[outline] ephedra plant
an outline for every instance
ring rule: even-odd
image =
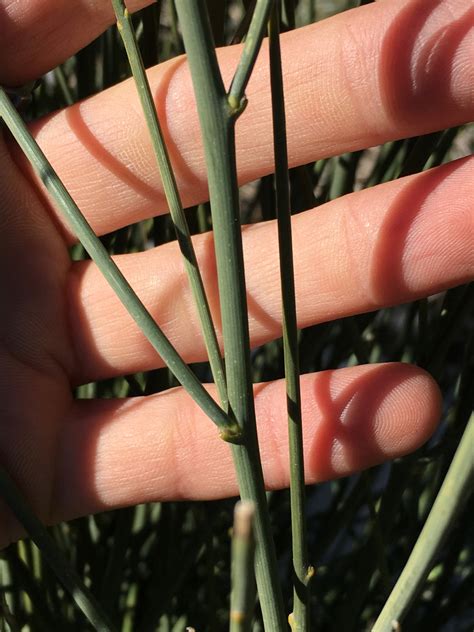
[[[430,303],[425,301],[297,331],[291,214],[354,190],[364,162],[366,187],[441,164],[449,154],[459,129],[385,144],[376,155],[360,151],[288,170],[280,31],[294,28],[296,19],[314,21],[317,17],[304,3],[263,0],[230,4],[234,12],[239,4],[240,20],[230,15],[224,3],[178,0],[156,4],[132,19],[123,0],[112,0],[118,28],[111,30],[59,69],[35,98],[36,107],[45,111],[117,81],[127,72],[127,59],[135,83],[169,210],[169,217],[142,223],[140,230],[126,228],[99,240],[38,145],[12,102],[12,93],[0,90],[0,114],[80,243],[71,255],[77,258],[92,258],[167,368],[77,388],[78,398],[147,395],[180,383],[229,444],[243,503],[237,508],[232,542],[232,573],[228,568],[231,502],[155,503],[90,517],[48,530],[39,522],[6,472],[0,471],[0,491],[30,538],[8,548],[2,558],[4,629],[84,629],[88,625],[97,630],[390,630],[412,610],[414,622],[427,615],[423,604],[414,609],[414,603],[427,580],[432,597],[447,594],[436,606],[447,620],[456,604],[467,602],[467,586],[473,583],[472,551],[462,527],[460,538],[448,550],[442,549],[452,526],[468,497],[472,465],[473,418],[469,422],[468,385],[472,373],[472,325],[467,325],[466,306],[473,305],[472,286],[457,288]],[[451,362],[449,379],[456,385],[446,412],[447,460],[439,442],[392,466],[309,489],[309,504],[305,502],[300,373],[379,360],[414,360],[432,371],[443,383],[445,362]],[[111,256],[177,239],[206,346],[210,366],[189,367],[143,304]],[[188,212],[184,208],[144,66],[186,51],[199,118],[207,169],[209,201]],[[277,219],[283,324],[281,341],[251,350],[241,224],[257,219]],[[246,89],[259,53],[269,55],[275,174],[263,177],[255,190],[238,191],[235,131],[239,117],[245,115]],[[285,376],[289,441],[290,491],[265,493],[256,425],[253,383]],[[213,228],[223,357],[193,242],[193,234]],[[226,89],[216,56],[216,39],[244,42],[233,78]],[[462,360],[453,364],[449,351],[457,344],[456,329],[471,326],[471,341]],[[393,563],[401,548],[407,563],[396,585]],[[220,400],[215,402],[202,383],[212,377]],[[404,531],[406,511],[414,512],[414,525]],[[460,585],[447,590],[451,573],[460,577]],[[431,362],[430,349],[439,350]]]

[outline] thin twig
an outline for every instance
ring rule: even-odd
[[[232,448],[242,500],[253,500],[256,509],[255,524],[256,546],[256,579],[265,628],[274,632],[280,632],[287,628],[284,611],[273,540],[271,530],[258,445],[250,365],[250,345],[237,179],[235,151],[235,121],[238,114],[229,104],[218,65],[205,3],[201,0],[175,0],[195,92],[206,158],[213,223],[226,367],[226,374],[230,407],[243,432],[242,444]]]
[[[130,15],[123,0],[112,0],[117,20],[117,26],[125,46],[130,65],[144,113],[164,190],[188,277],[195,304],[197,308],[213,377],[217,386],[222,407],[227,409],[227,391],[223,365],[215,329],[188,226],[173,170],[159,121]]]
[[[238,425],[212,398],[204,388],[196,376],[183,360],[133,290],[77,206],[12,104],[4,90],[0,87],[0,114],[60,210],[72,231],[81,242],[129,313],[168,367],[192,398],[219,428],[221,437],[227,441],[234,442],[241,440],[241,431]]]
[[[309,585],[315,570],[308,563],[306,531],[304,460],[297,322],[289,188],[284,93],[279,36],[279,11],[276,5],[272,9],[269,25],[269,46],[275,168],[276,201],[283,317],[283,341],[289,436],[290,466],[290,491],[293,567],[293,611],[290,617],[290,625],[295,632],[309,632],[310,596]]]
[[[474,466],[472,454],[472,448],[474,444],[474,414],[472,414],[444,481],[420,535],[402,572],[383,609],[373,627],[372,632],[390,632],[393,628],[393,622],[401,623],[421,588],[432,566],[435,557],[461,509],[467,501],[472,491],[472,484],[474,480]]]
[[[253,503],[248,502],[238,502],[235,508],[232,545],[232,586],[230,616],[230,632],[249,632],[252,624],[252,613],[255,602],[255,590],[254,567],[255,543],[253,529],[255,510]]]
[[[267,23],[274,0],[257,0],[256,4],[239,63],[235,72],[228,94],[229,105],[232,109],[237,111],[244,107],[245,91],[258,55],[265,32]]]
[[[29,507],[20,491],[5,471],[0,466],[0,496],[10,509],[36,545],[56,575],[58,579],[71,594],[75,602],[95,629],[107,632],[113,632],[115,628],[107,615],[95,598],[79,577],[76,572],[45,528]]]

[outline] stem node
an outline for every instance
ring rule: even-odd
[[[236,422],[234,425],[227,428],[219,432],[219,437],[224,441],[236,445],[241,445],[244,441],[244,434],[242,430]]]
[[[229,113],[232,118],[238,118],[243,112],[247,108],[248,101],[245,95],[239,100],[239,99],[232,95],[228,95],[228,99]]]
[[[316,573],[316,570],[314,566],[310,565],[309,565],[306,572],[306,574],[305,581],[307,586],[311,580],[312,580]]]

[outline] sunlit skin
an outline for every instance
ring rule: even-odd
[[[154,500],[218,498],[238,493],[229,447],[219,439],[215,428],[180,388],[134,400],[73,401],[71,388],[81,383],[163,366],[91,262],[70,263],[67,247],[75,241],[7,133],[0,142],[0,459],[46,523],[115,507]],[[474,114],[474,8],[463,0],[382,0],[283,36],[282,48],[287,106],[290,165],[294,165],[468,122]],[[464,158],[428,172],[352,194],[293,218],[297,302],[301,327],[427,296],[474,279],[474,159]],[[347,474],[413,451],[429,438],[440,418],[440,393],[433,379],[417,367],[400,364],[353,367],[301,377],[306,475],[309,483]],[[31,125],[34,135],[98,235],[167,210],[133,83],[129,81]],[[0,0],[1,63],[0,83],[11,86],[36,78],[88,43],[114,21],[109,0],[24,0],[19,3]],[[204,360],[205,353],[178,249],[173,243],[146,252],[117,257],[118,264],[186,361]],[[205,167],[187,64],[183,56],[150,70],[150,78],[184,203],[190,206],[206,199]],[[243,229],[252,345],[279,337],[281,319],[275,223],[270,222]],[[264,46],[247,91],[249,104],[237,125],[239,179],[243,184],[272,172],[272,143],[267,52]],[[284,382],[255,386],[259,434],[266,485],[273,489],[289,485]],[[194,239],[215,320],[219,323],[215,265],[211,233]],[[21,537],[21,530],[5,508],[0,517],[0,545]],[[223,75],[229,83],[241,49],[235,46],[218,52]],[[150,3],[132,2],[131,10]]]

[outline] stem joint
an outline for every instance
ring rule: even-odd
[[[233,119],[237,119],[243,112],[246,109],[248,101],[246,96],[244,95],[240,100],[236,97],[230,94],[227,97],[227,107],[228,115]]]

